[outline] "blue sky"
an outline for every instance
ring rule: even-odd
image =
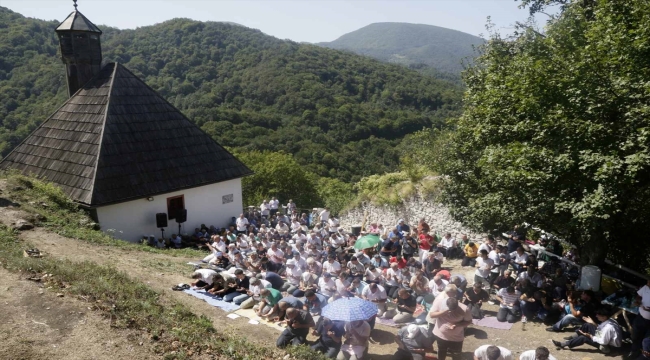
[[[205,21],[230,21],[258,29],[267,34],[283,39],[310,42],[331,41],[344,34],[376,22],[403,22],[427,24],[449,28],[477,35],[486,33],[485,28],[488,15],[501,33],[509,33],[515,21],[524,21],[528,16],[528,10],[518,8],[519,3],[512,0],[402,0],[386,1],[364,0],[337,0],[319,1],[299,0],[283,1],[265,0],[261,1],[187,0],[78,0],[79,10],[97,25],[109,25],[123,29],[150,25],[177,17],[183,17]],[[71,0],[1,0],[1,5],[26,16],[48,20],[63,20],[73,8]],[[537,19],[542,23],[547,19],[544,14]]]

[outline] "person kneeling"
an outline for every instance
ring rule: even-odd
[[[421,360],[425,358],[426,352],[433,352],[433,347],[434,337],[428,333],[428,331],[422,327],[417,325],[412,324],[401,328],[396,335],[395,340],[399,348],[393,356],[392,360]]]
[[[321,352],[331,359],[335,359],[340,350],[342,340],[341,339],[345,332],[342,324],[335,323],[324,316],[312,334],[315,336],[319,336],[318,340],[311,346],[312,350]]]
[[[620,326],[615,320],[610,318],[610,311],[606,308],[601,308],[596,311],[596,316],[600,324],[598,325],[589,317],[582,317],[587,322],[582,325],[580,329],[576,331],[576,335],[574,335],[563,342],[553,340],[552,342],[559,348],[563,348],[567,347],[570,349],[586,344],[596,347],[603,353],[610,353],[612,347],[616,348],[620,348],[622,344],[622,331]]]
[[[500,302],[500,306],[499,310],[497,314],[497,321],[502,322],[514,323],[521,317],[520,304],[519,302],[521,293],[512,286],[502,289],[497,293],[496,297]]]
[[[287,325],[286,328],[279,337],[276,342],[276,346],[279,348],[283,348],[291,344],[292,345],[297,346],[305,343],[310,328],[315,326],[313,318],[307,311],[294,308],[290,308],[286,310],[285,316]]]
[[[409,293],[406,289],[400,289],[398,292],[398,297],[394,301],[398,306],[394,309],[389,310],[384,313],[383,317],[387,319],[392,319],[396,324],[412,322],[413,318],[413,314],[415,311],[417,303],[416,298]]]

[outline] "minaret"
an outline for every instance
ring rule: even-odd
[[[102,31],[77,10],[77,0],[73,0],[75,9],[56,29],[60,44],[61,58],[66,66],[68,91],[70,97],[74,94],[89,80],[100,71],[102,58],[100,39]]]

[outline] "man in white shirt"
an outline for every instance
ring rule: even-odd
[[[552,356],[547,348],[543,346],[541,346],[534,350],[529,350],[524,352],[520,355],[519,360],[558,360]]]
[[[244,217],[244,216],[243,212],[236,220],[237,234],[245,234],[247,230],[249,223],[248,219]]]
[[[208,290],[212,288],[215,279],[218,274],[216,271],[209,269],[198,269],[192,274],[191,278],[197,280],[197,281],[191,283],[191,286],[200,289]]]
[[[378,311],[377,316],[380,317],[386,312],[387,306],[387,294],[384,287],[380,286],[377,281],[369,281],[369,284],[362,290],[361,297],[365,300],[375,303],[377,307]]]
[[[297,220],[292,220],[291,225],[291,232],[294,233],[295,233],[302,229],[300,222],[296,219]]]
[[[341,266],[339,262],[336,260],[336,256],[333,254],[329,254],[328,257],[327,261],[326,261],[322,264],[323,268],[323,272],[329,273],[330,274],[337,277],[341,270]]]
[[[255,304],[259,302],[261,298],[260,295],[260,291],[265,288],[272,288],[271,283],[265,280],[256,278],[257,277],[252,277],[249,281],[249,289],[247,295],[251,297],[240,304],[240,308],[245,309],[252,308]]]
[[[521,282],[527,279],[530,283],[533,286],[537,288],[541,288],[543,284],[543,277],[537,272],[535,268],[531,267],[529,267],[526,271],[519,274],[516,281]]]
[[[511,260],[511,264],[513,268],[517,273],[518,274],[524,271],[524,267],[523,266],[527,264],[528,258],[528,254],[525,253],[523,247],[518,247],[516,251],[511,253],[510,256]]]
[[[319,217],[320,220],[322,224],[324,224],[328,222],[330,214],[329,208],[327,207],[325,207],[323,211],[320,212]]]
[[[432,294],[437,297],[439,294],[443,292],[448,284],[448,281],[444,280],[441,275],[435,275],[433,279],[430,281],[428,285],[431,290]]]
[[[270,214],[270,208],[268,203],[267,200],[264,200],[262,204],[260,206],[260,212],[262,217],[264,218],[268,218]]]
[[[475,284],[477,283],[481,284],[485,288],[490,288],[490,283],[489,279],[491,271],[494,266],[494,261],[488,257],[488,251],[484,249],[479,251],[479,257],[477,258],[476,265],[477,268],[475,272],[474,280]]]
[[[519,300],[520,300],[521,293],[512,286],[505,288],[501,288],[498,292],[496,296],[500,303],[500,307],[496,317],[499,322],[505,322],[514,323],[521,317],[520,304]]]
[[[276,229],[281,237],[283,238],[287,238],[289,234],[290,230],[290,229],[284,222],[280,221],[276,226]]]
[[[610,311],[605,308],[601,308],[596,311],[596,316],[600,324],[596,325],[596,321],[586,316],[582,318],[586,321],[577,332],[576,330],[576,335],[572,336],[569,340],[562,342],[552,340],[553,344],[562,349],[566,347],[570,349],[586,344],[596,347],[603,353],[607,354],[611,352],[613,348],[620,348],[622,344],[622,332],[621,328],[617,322],[610,318]]]
[[[456,242],[454,238],[452,238],[451,234],[448,233],[443,237],[437,245],[438,250],[446,257],[449,258],[453,257],[456,254],[452,253],[455,251],[456,247]]]
[[[328,298],[333,297],[337,290],[336,288],[336,284],[334,280],[332,280],[331,275],[328,273],[323,273],[318,283],[319,293],[327,297]]]
[[[334,233],[338,231],[339,227],[339,221],[333,216],[329,218],[328,223],[329,227],[329,231],[330,233]]]
[[[505,348],[499,346],[491,345],[482,345],[474,351],[474,360],[514,360],[511,351]]]
[[[277,248],[277,243],[273,242],[270,247],[267,251],[267,258],[272,262],[276,264],[283,264],[284,260],[284,255],[283,251]]]
[[[296,266],[296,263],[294,259],[289,259],[286,263],[286,276],[287,280],[282,288],[285,291],[289,294],[291,294],[300,287],[300,282],[302,274],[302,270]]]
[[[272,216],[276,214],[278,210],[279,206],[279,200],[275,197],[273,197],[271,201],[269,203],[270,215]]]
[[[646,285],[637,291],[637,297],[636,301],[639,311],[639,316],[635,317],[632,326],[633,331],[631,352],[628,358],[635,359],[635,357],[640,351],[642,346],[642,342],[650,330],[650,279],[648,279]]]

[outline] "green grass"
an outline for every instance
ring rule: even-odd
[[[83,297],[97,311],[111,319],[112,326],[121,329],[133,329],[146,332],[155,343],[154,351],[168,359],[183,359],[193,355],[224,356],[229,359],[276,359],[281,358],[287,353],[277,349],[260,346],[229,334],[219,334],[208,317],[195,315],[183,304],[167,299],[161,299],[161,294],[112,267],[101,266],[91,262],[76,262],[46,258],[23,258],[23,250],[31,246],[17,238],[17,234],[4,226],[0,226],[0,264],[9,271],[33,274],[52,274],[46,278],[47,284],[57,291]],[[290,348],[286,350],[295,359],[325,359],[304,347]]]
[[[178,257],[204,258],[206,253],[195,249],[162,249],[116,239],[104,232],[100,231],[87,212],[81,209],[62,192],[60,188],[48,182],[14,173],[2,173],[0,177],[6,179],[8,192],[5,196],[21,205],[21,209],[32,214],[37,214],[34,218],[35,222],[53,232],[65,237],[74,238],[93,244],[116,247],[123,249],[162,254]]]

